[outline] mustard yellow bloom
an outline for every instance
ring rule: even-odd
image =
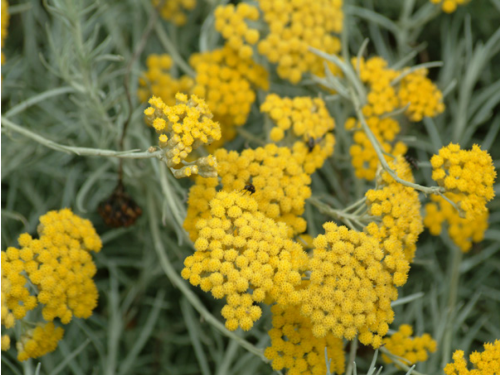
[[[467,362],[464,358],[464,352],[460,350],[455,351],[453,355],[453,362],[446,365],[444,371],[446,375],[495,375],[500,373],[500,340],[495,340],[494,344],[485,342],[484,346],[485,350],[481,353],[477,352],[472,353],[469,357],[470,362],[474,365],[474,370],[468,370],[467,366]]]
[[[244,150],[240,153],[223,149],[219,149],[214,153],[217,160],[217,171],[223,191],[231,192],[235,190],[252,196],[258,202],[258,209],[268,217],[280,222],[288,223],[289,236],[306,231],[306,221],[300,216],[304,213],[305,205],[305,200],[311,196],[310,186],[311,182],[310,176],[304,172],[301,166],[292,156],[291,150],[286,147],[278,147],[274,144],[269,144],[262,148]],[[208,203],[215,195],[215,189],[220,183],[215,179],[209,179],[197,178],[189,194],[187,214],[184,226],[193,241],[199,236],[196,227],[197,220],[207,214]],[[243,189],[250,184],[255,188],[255,193],[251,193]]]
[[[165,1],[157,0],[152,0],[153,6],[158,7],[162,2],[162,6],[160,10],[160,15],[165,19],[173,22],[176,26],[181,26],[185,24],[187,20],[187,15],[186,17],[185,11],[193,10],[196,6],[196,0],[169,0]]]
[[[7,0],[2,0],[1,3],[1,44],[0,48],[3,48],[4,41],[6,38],[8,34],[8,29],[10,17],[8,7],[9,9],[9,5]],[[5,57],[2,50],[1,57],[1,63],[2,65],[5,61]]]
[[[423,221],[420,212],[421,206],[418,193],[412,188],[406,187],[394,180],[385,170],[380,176],[377,182],[377,188],[369,190],[365,195],[368,207],[368,213],[378,219],[373,221],[365,228],[365,232],[378,239],[385,254],[384,265],[393,275],[393,282],[395,286],[401,286],[406,283],[410,264],[413,260],[416,249],[416,243],[420,234],[423,230]],[[411,168],[402,156],[388,163],[399,177],[408,182],[414,182]]]
[[[437,343],[430,335],[426,333],[419,337],[412,338],[413,330],[410,325],[404,324],[399,327],[398,332],[394,333],[392,336],[384,338],[383,342],[386,349],[393,354],[407,360],[410,366],[418,362],[425,362],[428,358],[428,352],[433,353],[437,350]],[[392,363],[392,361],[386,354],[382,354],[382,358],[385,363]]]
[[[64,330],[60,327],[55,328],[53,321],[43,325],[39,325],[34,329],[29,330],[22,335],[19,341],[17,341],[16,346],[18,353],[18,361],[24,361],[30,358],[37,358],[55,350],[57,348],[58,342],[63,338]]]
[[[452,13],[456,10],[459,5],[463,5],[469,2],[469,0],[430,0],[431,3],[436,4],[440,4],[443,11],[447,13]]]
[[[354,168],[356,177],[365,179],[370,181],[374,179],[380,164],[377,154],[365,132],[360,129],[360,124],[353,118],[349,118],[344,125],[347,130],[355,130],[353,138],[354,144],[350,147],[351,163]],[[397,141],[396,138],[400,131],[400,127],[398,122],[392,118],[388,117],[382,119],[377,116],[372,116],[365,119],[370,129],[379,143],[383,151],[394,156],[399,156],[404,155],[407,151],[407,147],[405,143],[401,141]],[[387,161],[391,160],[391,156],[383,155]]]
[[[89,220],[83,219],[74,214],[68,208],[58,211],[51,211],[40,217],[40,224],[37,229],[41,239],[33,239],[28,235],[18,241],[29,256],[25,256],[25,269],[31,283],[37,287],[38,291],[37,299],[39,303],[44,305],[42,312],[43,318],[47,321],[51,321],[58,317],[64,325],[69,323],[73,316],[80,318],[88,318],[97,304],[98,293],[92,277],[96,274],[96,268],[89,251],[99,252],[102,246],[101,240]]]
[[[148,69],[139,80],[139,88],[137,94],[141,102],[147,102],[153,96],[160,97],[167,106],[174,106],[176,103],[175,95],[179,92],[190,92],[194,84],[194,80],[186,75],[182,76],[178,79],[171,76],[170,71],[173,65],[171,57],[167,54],[158,55],[152,54],[147,57],[146,64]]]
[[[392,282],[392,277],[389,271],[385,269],[382,262],[384,255],[376,239],[364,234],[330,222],[324,224],[325,234],[317,236],[314,241],[314,250],[308,266],[310,272],[310,282],[306,289],[301,290],[302,296],[301,314],[311,319],[313,335],[319,339],[330,333],[335,337],[351,340],[357,335],[361,343],[378,348],[382,343],[382,338],[388,331],[388,325],[395,318],[390,302],[397,299],[397,291]]]
[[[277,65],[277,73],[282,79],[286,79],[293,83],[300,82],[303,73],[310,73],[320,76],[324,75],[323,59],[307,50],[309,46],[316,48],[330,54],[334,54],[340,52],[340,40],[330,34],[335,33],[339,34],[342,30],[343,15],[342,8],[342,0],[318,0],[311,2],[300,0],[259,0],[259,6],[263,13],[263,18],[269,27],[270,33],[258,43],[258,52],[263,55],[272,63]]]
[[[279,371],[286,368],[288,374],[292,375],[307,374],[326,374],[325,349],[326,347],[328,357],[331,361],[330,366],[331,373],[342,374],[345,370],[345,360],[342,340],[333,336],[331,333],[322,338],[315,337],[312,332],[312,325],[310,319],[304,317],[300,312],[300,307],[296,306],[292,306],[285,308],[275,305],[270,308],[273,315],[272,323],[273,327],[268,333],[271,339],[271,346],[267,347],[264,354],[268,359],[272,361],[272,366],[274,370]]]
[[[493,187],[496,177],[496,171],[491,157],[487,151],[481,150],[480,146],[476,145],[469,151],[461,150],[459,145],[451,143],[449,145],[440,149],[438,155],[434,155],[431,159],[431,164],[433,168],[432,178],[441,186],[445,188],[447,193],[459,194],[461,199],[459,203],[459,208],[465,213],[465,217],[470,219],[481,216],[487,211],[486,203],[492,199],[495,195]]]
[[[177,102],[176,106],[167,106],[159,97],[153,97],[148,101],[151,106],[144,111],[147,125],[154,127],[159,136],[159,147],[165,150],[166,162],[176,178],[184,177],[196,174],[206,177],[213,177],[217,176],[216,168],[217,164],[214,156],[203,157],[189,163],[184,162],[188,155],[202,145],[210,144],[222,138],[219,124],[212,120],[212,114],[204,101],[193,94],[189,99],[186,95],[177,92],[176,97]],[[187,164],[179,167],[180,163]]]
[[[294,288],[301,283],[301,272],[307,263],[307,256],[301,246],[289,239],[287,226],[283,223],[278,223],[258,211],[257,201],[241,192],[219,192],[210,202],[210,216],[206,219],[199,219],[196,225],[199,235],[194,245],[197,252],[185,259],[185,267],[181,273],[182,277],[189,280],[192,285],[200,286],[203,291],[210,292],[217,299],[226,297],[226,304],[221,312],[226,321],[226,327],[232,331],[240,327],[244,330],[249,330],[260,317],[262,312],[260,307],[252,304],[263,302],[268,295],[279,304],[286,306],[300,303],[300,294]]]
[[[401,107],[408,106],[406,113],[408,118],[413,121],[421,121],[425,117],[434,117],[443,112],[445,107],[442,101],[442,93],[437,87],[427,76],[428,69],[419,69],[407,75],[401,80],[398,95]]]
[[[440,196],[431,196],[432,203],[425,204],[425,212],[424,225],[428,228],[431,234],[436,236],[440,234],[443,228],[445,221],[448,225],[448,233],[452,241],[460,248],[462,252],[466,252],[470,251],[473,242],[478,243],[483,240],[485,231],[488,227],[488,221],[489,213],[486,211],[475,217],[461,217],[458,211],[450,203]],[[464,195],[448,193],[445,196],[458,205],[460,201],[464,199]]]
[[[236,134],[234,127],[243,125],[247,119],[252,105],[256,98],[255,89],[260,88],[267,90],[269,86],[268,74],[264,67],[255,63],[251,58],[241,58],[227,43],[224,47],[208,52],[193,54],[190,58],[190,63],[196,72],[195,85],[192,92],[200,98],[204,98],[215,118],[222,126],[223,140],[213,145],[214,149],[222,145],[223,141],[228,141],[234,138]]]
[[[291,98],[286,97],[282,98],[275,94],[269,94],[264,102],[261,106],[261,112],[268,114],[275,125],[270,132],[270,137],[273,142],[277,143],[281,141],[285,138],[286,141],[294,140],[293,149],[294,156],[303,167],[306,173],[311,174],[317,169],[321,168],[326,158],[332,155],[335,141],[334,135],[330,133],[334,128],[335,124],[334,120],[329,113],[322,98],[299,97]]]
[[[224,6],[220,5],[214,10],[215,22],[215,29],[220,32],[230,48],[237,52],[240,58],[245,59],[252,57],[253,53],[252,45],[254,45],[258,42],[260,35],[258,30],[254,28],[250,28],[245,22],[245,20],[256,21],[259,19],[259,12],[257,8],[246,3],[240,3],[236,6],[229,4]]]

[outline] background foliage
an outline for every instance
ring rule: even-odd
[[[49,148],[2,125],[2,249],[15,244],[21,232],[35,233],[39,217],[49,210],[71,207],[76,213],[91,220],[104,241],[103,251],[94,257],[99,270],[95,278],[100,293],[99,304],[90,319],[73,321],[55,353],[19,365],[13,351],[2,354],[2,371],[14,374],[199,374],[249,374],[273,372],[258,353],[244,349],[237,340],[228,338],[214,320],[220,321],[220,302],[179,280],[183,259],[193,251],[182,228],[190,180],[175,180],[157,159],[124,160],[124,185],[145,213],[130,229],[108,229],[96,212],[97,204],[110,195],[117,182],[118,159],[79,155]],[[155,143],[152,132],[143,125],[143,107],[136,98],[137,82],[149,53],[177,52],[184,61],[194,52],[215,46],[219,37],[211,25],[216,1],[201,1],[189,16],[187,26],[178,28],[156,17],[148,0],[92,1],[51,0],[43,1],[12,1],[9,33],[4,51],[8,60],[2,67],[2,123],[9,121],[62,145],[119,151],[122,128],[129,123],[123,149],[146,149]],[[369,38],[367,55],[381,55],[392,65],[403,59],[406,65],[442,60],[443,67],[431,70],[431,76],[445,93],[446,113],[404,129],[412,157],[424,162],[450,141],[459,142],[464,149],[477,142],[490,152],[497,168],[500,163],[498,133],[500,129],[500,0],[474,0],[453,14],[435,13],[427,1],[345,1],[344,49],[356,54],[365,38]],[[482,343],[500,337],[500,226],[500,199],[490,202],[490,226],[483,241],[464,257],[459,267],[453,267],[452,243],[445,232],[437,238],[423,232],[408,282],[400,291],[400,298],[411,296],[408,302],[397,305],[394,327],[404,323],[413,324],[416,333],[430,332],[440,345],[438,351],[415,369],[423,373],[441,373],[453,349],[470,352],[481,347]],[[351,177],[348,155],[350,140],[340,129],[349,114],[341,102],[332,102],[329,107],[338,127],[336,153],[313,177],[313,194],[331,196],[332,203],[345,202],[369,186]],[[235,333],[259,349],[267,346],[270,316],[265,314],[251,331]],[[306,84],[293,87],[272,75],[270,91],[288,95],[314,94],[314,86]],[[306,214],[310,235],[316,235],[328,218],[308,204]],[[374,353],[371,348],[359,347],[356,359],[358,371],[367,372]],[[262,121],[256,104],[244,129],[258,136]],[[423,163],[415,178],[431,185],[431,170]],[[253,140],[239,137],[227,147],[237,150]],[[385,374],[401,371],[390,365],[381,370]]]

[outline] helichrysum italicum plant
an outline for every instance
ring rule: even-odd
[[[8,245],[18,236],[19,247],[7,247],[2,253],[2,369],[27,373],[89,373],[126,374],[150,372],[240,374],[270,373],[274,370],[294,374],[354,374],[359,370],[374,375],[377,364],[365,362],[380,352],[387,365],[379,373],[456,374],[498,372],[497,341],[478,353],[473,350],[498,338],[498,284],[495,276],[498,252],[496,162],[500,156],[494,143],[498,132],[498,72],[493,69],[500,33],[488,23],[492,5],[460,7],[465,1],[380,1],[373,7],[364,2],[281,0],[206,2],[192,0],[95,3],[50,1],[38,4],[2,4],[2,42],[10,26],[3,73],[2,113],[2,236]],[[96,207],[130,216],[100,219],[94,213]],[[60,207],[74,207],[94,223]],[[463,353],[469,353],[474,369],[469,371]],[[115,198],[126,190],[126,199]]]

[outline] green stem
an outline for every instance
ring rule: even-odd
[[[455,325],[454,327],[455,312],[457,300],[460,271],[460,266],[462,258],[462,251],[456,247],[452,247],[452,263],[450,273],[450,284],[448,297],[447,316],[447,325],[443,337],[443,346],[442,344],[443,355],[441,369],[450,361],[452,348],[453,333],[456,329]]]
[[[161,160],[163,159],[165,151],[161,149],[153,152],[146,151],[142,152],[137,152],[138,150],[119,151],[81,147],[77,147],[62,145],[47,139],[27,129],[12,122],[6,118],[2,116],[1,123],[2,128],[9,129],[21,134],[47,147],[58,151],[75,154],[81,156],[93,156],[112,157],[128,159],[142,159],[157,158]]]
[[[349,358],[349,361],[347,369],[345,375],[351,375],[353,370],[354,363],[356,358],[356,354],[358,345],[358,341],[356,336],[351,342]]]
[[[415,370],[414,369],[414,365],[410,367],[406,364],[400,360],[400,357],[396,356],[390,352],[387,348],[383,347],[380,347],[379,350],[383,353],[387,355],[393,362],[403,369],[407,371],[411,370],[412,368],[411,374],[416,375],[426,375]]]

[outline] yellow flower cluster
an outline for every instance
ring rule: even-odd
[[[217,299],[226,297],[226,304],[221,312],[226,321],[226,327],[233,332],[239,327],[248,331],[260,317],[262,312],[261,307],[252,304],[263,302],[268,296],[282,305],[292,305],[300,302],[300,294],[294,288],[301,283],[301,271],[307,264],[307,256],[301,246],[288,238],[287,228],[285,224],[276,222],[258,211],[258,205],[256,200],[240,192],[219,192],[210,202],[210,217],[198,220],[196,227],[200,234],[194,245],[197,252],[185,259],[182,277],[189,280],[192,285],[200,286],[203,291],[210,292]]]
[[[471,218],[462,218],[459,213],[450,203],[440,196],[430,196],[433,202],[426,204],[425,208],[426,214],[424,220],[424,224],[429,230],[432,235],[439,235],[442,230],[443,223],[447,221],[448,227],[448,233],[452,241],[464,252],[468,252],[472,246],[472,242],[478,243],[483,240],[485,231],[488,227],[488,210],[478,216]],[[462,195],[447,193],[446,196],[455,203],[459,203]]]
[[[441,4],[441,7],[444,12],[449,13],[453,13],[457,8],[457,6],[465,4],[470,0],[430,0],[431,3],[436,4]]]
[[[412,326],[405,324],[400,326],[398,332],[394,333],[391,337],[384,338],[383,342],[386,349],[393,354],[407,360],[412,365],[418,362],[425,362],[428,358],[428,352],[433,353],[437,350],[437,342],[427,333],[419,337],[411,338],[413,331]],[[382,358],[385,363],[392,363],[392,361],[386,354],[382,354]]]
[[[1,44],[0,48],[3,48],[4,41],[6,38],[8,33],[8,29],[10,17],[8,9],[9,5],[7,0],[2,0],[1,3]],[[1,63],[2,65],[5,61],[5,57],[2,50],[1,57]]]
[[[157,7],[162,3],[160,11],[161,16],[165,19],[173,22],[176,26],[181,26],[185,24],[187,20],[186,14],[183,12],[185,11],[194,9],[196,5],[196,0],[169,0],[165,1],[159,0],[153,0],[152,2],[155,7]]]
[[[311,179],[303,170],[293,157],[290,149],[286,147],[279,147],[274,144],[268,144],[264,148],[246,149],[240,153],[219,148],[215,153],[218,165],[217,170],[222,186],[222,190],[228,192],[235,190],[252,196],[258,204],[258,210],[273,220],[287,223],[290,236],[297,233],[303,233],[306,229],[306,222],[301,216],[304,211],[306,199],[310,197],[311,193],[310,187]],[[191,240],[196,240],[198,233],[196,226],[197,221],[207,212],[208,202],[213,198],[218,181],[198,178],[189,193],[187,216],[183,226],[190,234]],[[251,193],[244,188],[250,184],[255,188],[255,193]]]
[[[440,149],[438,155],[434,155],[431,159],[431,164],[433,168],[432,178],[441,186],[445,188],[446,192],[460,195],[459,202],[459,207],[465,213],[465,217],[471,219],[483,215],[487,210],[486,203],[492,199],[495,195],[493,185],[496,178],[496,172],[491,157],[487,151],[481,150],[480,146],[476,145],[469,151],[461,150],[459,145],[451,143],[449,145]]]
[[[412,121],[421,121],[424,117],[434,117],[443,112],[445,107],[442,101],[442,93],[432,81],[427,78],[428,69],[419,69],[403,77],[400,83],[398,94],[400,102],[400,106],[404,107],[408,106],[406,113],[407,117]]]
[[[377,189],[371,189],[365,195],[369,214],[379,220],[372,221],[365,229],[368,234],[379,240],[381,247],[385,254],[384,265],[393,275],[393,282],[395,286],[401,286],[406,283],[410,264],[413,260],[416,249],[416,243],[420,234],[423,230],[422,217],[420,213],[421,206],[418,194],[413,188],[406,187],[394,180],[385,170],[380,176],[377,182]],[[409,182],[414,182],[411,168],[403,157],[399,157],[388,164],[399,177]]]
[[[264,354],[268,359],[272,361],[272,366],[274,370],[279,371],[286,368],[289,375],[326,374],[325,349],[327,347],[327,354],[329,359],[331,359],[330,368],[330,373],[342,374],[345,369],[345,361],[342,340],[333,336],[331,333],[322,338],[316,338],[312,333],[312,326],[310,320],[300,314],[300,308],[296,306],[287,307],[286,309],[278,305],[275,305],[270,308],[273,315],[272,323],[274,327],[268,332],[271,339],[271,346],[266,348]]]
[[[20,234],[18,241],[21,249],[10,247],[2,254],[2,325],[8,329],[13,327],[16,319],[23,319],[27,312],[35,308],[38,303],[43,306],[41,312],[44,320],[50,322],[57,318],[64,324],[68,324],[74,316],[80,318],[88,318],[97,304],[98,292],[92,278],[97,271],[89,251],[100,251],[102,244],[90,221],[81,218],[75,215],[68,209],[57,211],[51,211],[40,217],[40,223],[37,229],[40,239],[33,239],[28,233]],[[53,330],[55,326],[51,323],[28,333],[18,344],[20,361],[35,356],[40,356],[54,349],[62,336],[62,329]],[[10,342],[9,336],[2,336],[2,348],[8,349]],[[36,295],[31,295],[27,286],[29,282],[34,288]]]
[[[141,102],[147,102],[151,96],[156,96],[161,98],[166,105],[171,106],[176,105],[175,95],[179,92],[190,92],[194,84],[194,80],[185,75],[178,79],[173,78],[170,73],[173,63],[171,57],[167,54],[158,55],[152,54],[147,57],[146,64],[148,69],[139,80],[139,88],[137,94]]]
[[[362,111],[366,119],[367,124],[380,144],[384,152],[395,156],[404,155],[407,150],[407,146],[396,138],[400,132],[399,123],[388,114],[398,109],[407,107],[405,114],[411,121],[420,121],[425,116],[434,117],[444,110],[441,93],[433,83],[426,77],[427,69],[422,69],[405,75],[397,82],[398,76],[405,74],[405,70],[399,71],[389,68],[387,62],[380,57],[373,57],[367,60],[354,58],[350,61],[354,69],[358,71],[360,80],[366,85],[368,92],[366,99],[367,103],[363,106]],[[360,129],[360,124],[353,118],[349,118],[344,125],[347,130],[354,130],[354,143],[351,147],[350,152],[356,177],[371,180],[375,178],[379,162],[376,152],[364,131]],[[390,158],[386,156],[386,161]]]
[[[273,127],[270,133],[270,139],[276,143],[282,141],[285,137],[285,132],[289,129],[287,140],[295,141],[292,148],[294,157],[303,167],[306,173],[311,174],[317,169],[322,167],[326,158],[332,155],[335,141],[334,135],[330,132],[334,129],[335,125],[334,119],[329,114],[324,102],[321,98],[300,97],[290,98],[286,97],[282,98],[275,94],[269,94],[264,102],[261,106],[261,112],[268,114],[276,126]]]
[[[197,96],[205,99],[216,120],[220,122],[224,141],[232,140],[236,134],[234,127],[243,125],[247,119],[252,105],[256,98],[254,88],[260,88],[267,90],[269,86],[268,74],[265,68],[257,64],[250,58],[242,59],[229,45],[223,47],[207,53],[193,54],[190,58],[190,63],[196,72],[195,85],[192,92]]]
[[[355,170],[356,177],[361,179],[363,178],[370,181],[375,179],[379,164],[379,160],[375,150],[365,132],[360,129],[359,123],[353,118],[349,118],[344,125],[347,130],[357,129],[354,133],[354,144],[350,147],[351,162]],[[400,131],[399,123],[395,120],[389,117],[382,119],[376,116],[371,116],[366,119],[368,125],[381,146],[383,151],[394,156],[404,155],[407,151],[407,147],[405,143],[394,140]],[[384,155],[386,160],[390,160],[390,156]]]
[[[454,362],[447,364],[444,369],[445,375],[495,375],[500,373],[500,340],[495,340],[494,344],[486,343],[484,345],[485,350],[481,353],[477,352],[472,353],[469,357],[470,362],[474,365],[475,369],[471,370],[467,370],[467,362],[464,358],[464,352],[460,350],[454,351],[453,358]]]
[[[338,38],[331,35],[331,33],[340,33],[342,29],[343,16],[342,9],[342,0],[317,0],[312,3],[304,0],[260,0],[259,4],[270,31],[268,35],[259,42],[258,47],[259,53],[267,57],[270,63],[277,64],[277,73],[282,79],[286,79],[293,83],[299,82],[303,74],[308,72],[320,76],[324,75],[323,59],[308,51],[309,46],[319,49],[329,54],[339,53],[340,47],[340,42]]]
[[[388,331],[388,325],[395,318],[390,302],[397,299],[397,290],[392,284],[391,274],[383,267],[382,260],[384,255],[376,239],[365,234],[329,222],[324,224],[325,234],[315,237],[313,254],[309,263],[310,283],[302,292],[301,314],[311,319],[313,335],[318,338],[324,337],[331,332],[334,337],[352,340],[357,334],[361,343],[378,348],[382,343],[382,338]]]
[[[44,325],[40,324],[34,329],[29,330],[22,335],[16,346],[18,353],[18,361],[24,361],[30,358],[37,358],[55,350],[60,340],[62,339],[64,332],[63,328],[59,327],[56,328],[53,322],[50,322]]]
[[[259,31],[248,27],[244,20],[257,21],[259,18],[259,12],[257,8],[246,3],[240,3],[235,7],[232,3],[224,6],[220,5],[214,10],[215,22],[215,29],[221,33],[223,37],[227,42],[227,45],[237,52],[240,58],[245,59],[251,58],[253,54],[253,50],[251,46],[256,44],[259,39]]]
[[[192,151],[205,144],[209,144],[222,138],[219,124],[212,120],[212,115],[206,103],[195,95],[191,95],[190,100],[185,94],[177,93],[176,98],[177,102],[176,106],[167,106],[159,97],[153,97],[148,101],[151,106],[144,111],[146,123],[154,128],[159,135],[159,147],[165,150],[166,163],[177,179],[195,174],[206,177],[217,177],[217,163],[215,158],[210,155],[206,157],[199,158],[192,162],[179,168],[180,163],[186,164],[185,160]]]

